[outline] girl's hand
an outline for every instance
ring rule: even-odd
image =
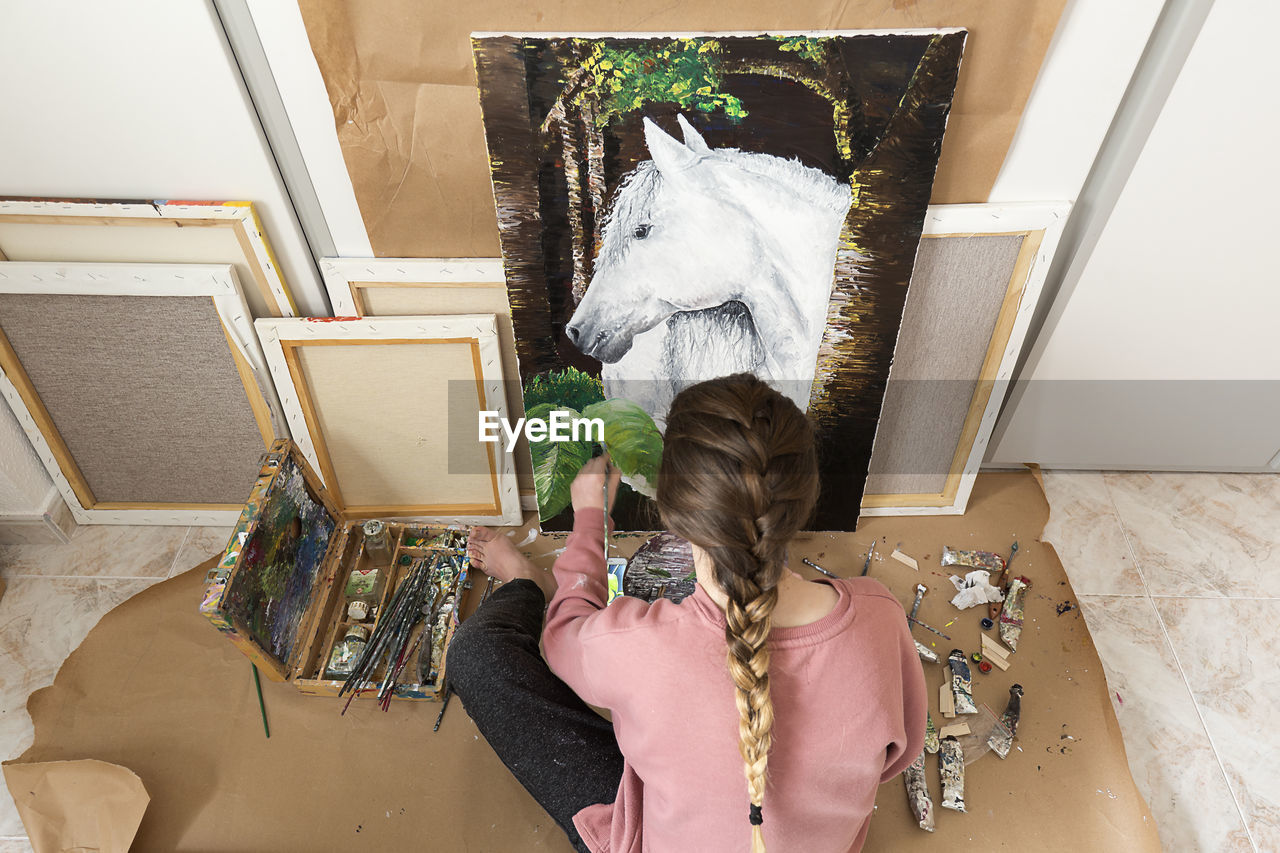
[[[604,509],[604,494],[606,454],[590,459],[582,468],[571,485],[571,501],[574,511],[591,508]],[[611,466],[609,477],[609,507],[613,508],[621,475],[616,466]]]

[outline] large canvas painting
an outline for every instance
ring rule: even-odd
[[[963,30],[676,36],[477,35],[473,39],[526,410],[532,415],[559,409],[605,417],[605,442],[632,487],[620,496],[614,517],[622,529],[650,529],[658,525],[648,498],[667,410],[678,390],[700,380],[746,370],[767,380],[811,414],[819,436],[824,491],[814,529],[852,530],[856,522],[883,396],[965,40]],[[544,526],[567,527],[565,478],[591,449],[537,442],[531,446]]]

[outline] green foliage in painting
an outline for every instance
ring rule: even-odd
[[[823,66],[827,60],[825,45],[828,39],[797,36],[779,36],[775,39],[779,42],[779,50],[795,54],[819,67]]]
[[[595,124],[602,129],[616,118],[634,111],[651,102],[669,103],[704,112],[722,111],[732,119],[741,119],[748,114],[739,97],[721,92],[721,42],[708,38],[680,38],[659,45],[619,48],[597,41],[577,40],[576,44],[588,52],[581,68],[587,79],[572,101],[581,108],[586,101],[595,106]]]
[[[651,417],[638,404],[622,399],[598,401],[579,410],[559,402],[551,401],[526,406],[526,418],[549,420],[553,411],[564,412],[568,418],[600,419],[604,425],[604,445],[629,485],[646,496],[653,497],[663,449],[662,437]],[[540,520],[548,521],[571,504],[571,485],[581,468],[596,452],[597,442],[585,440],[585,434],[582,440],[551,441],[549,437],[530,442]]]
[[[600,418],[604,424],[604,444],[614,462],[637,491],[651,498],[656,496],[656,482],[663,451],[662,437],[650,415],[638,405],[626,399],[611,399],[583,409],[583,417],[591,419]]]
[[[524,402],[526,410],[547,403],[556,403],[563,407],[579,411],[594,403],[601,402],[605,399],[602,382],[597,378],[572,367],[559,371],[551,371],[537,375],[528,380],[524,388]]]
[[[593,403],[604,401],[604,384],[590,374],[575,368],[568,368],[561,370],[551,370],[537,375],[525,383],[525,410],[548,403],[560,403],[568,409],[584,410]]]
[[[592,445],[584,441],[552,441],[545,439],[530,443],[540,520],[546,521],[558,514],[571,503],[570,486],[582,466],[592,457]],[[552,411],[564,411],[572,418],[580,417],[579,412],[566,406],[544,403],[525,410],[527,419],[549,419]]]

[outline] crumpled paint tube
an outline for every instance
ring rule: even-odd
[[[1020,576],[1010,581],[1002,610],[999,619],[999,634],[1002,641],[1011,651],[1016,652],[1023,624],[1025,593],[1031,582],[1024,576]]]
[[[939,754],[939,766],[943,789],[942,807],[954,810],[962,813],[966,811],[964,799],[964,777],[965,767],[962,748],[954,735],[942,739]]]
[[[1013,739],[1020,719],[1020,702],[1024,691],[1021,685],[1015,683],[1010,688],[1010,697],[1000,721],[1005,730],[996,729],[988,740],[988,746],[1003,760],[1011,749]]]
[[[940,660],[937,653],[925,646],[917,640],[915,644],[918,655],[923,660],[933,663],[938,663]]]
[[[924,751],[929,754],[937,754],[939,750],[939,736],[938,731],[932,719],[931,714],[927,712],[927,721],[924,747]]]
[[[1003,571],[1006,565],[1005,558],[992,552],[969,550],[955,550],[945,545],[940,563],[944,566],[953,565],[968,566],[977,569],[984,569],[994,574]]]
[[[933,803],[929,794],[925,774],[925,761],[923,751],[904,773],[904,779],[909,802],[918,824],[921,829],[932,832],[935,828]]]
[[[962,650],[956,649],[951,652],[948,660],[951,671],[951,684],[956,714],[977,714],[977,708],[973,700],[970,670]]]

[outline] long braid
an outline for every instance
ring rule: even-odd
[[[706,550],[713,564],[715,581],[727,595],[726,618],[727,665],[735,687],[739,717],[739,744],[747,784],[753,852],[764,853],[761,825],[774,715],[770,692],[768,638],[788,541],[810,515],[818,493],[812,431],[797,406],[756,378],[742,374],[686,388],[673,402],[668,420],[657,502],[669,527]]]

